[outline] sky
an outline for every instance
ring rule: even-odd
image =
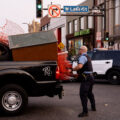
[[[6,19],[10,20],[20,25],[25,31],[26,33],[27,31],[28,26],[27,24],[32,23],[32,20],[35,19],[36,21],[40,21],[40,19],[36,19],[36,0],[0,0],[0,25],[1,27],[4,23],[3,20]],[[60,4],[61,6],[62,7],[66,5],[76,5],[85,1],[86,0],[43,0],[43,7],[46,8],[47,8],[49,4],[51,4],[52,1],[52,4]],[[45,15],[49,12],[45,11],[44,10],[44,15]],[[23,24],[24,22],[25,24]]]

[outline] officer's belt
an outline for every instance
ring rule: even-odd
[[[81,74],[84,78],[86,81],[88,76],[93,76],[93,72],[89,73],[91,72],[87,73],[83,73]]]
[[[93,72],[91,71],[84,71],[83,74],[93,74]]]

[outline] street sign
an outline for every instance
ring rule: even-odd
[[[59,5],[48,5],[48,17],[55,18],[62,16],[61,15],[61,6]]]
[[[59,50],[60,49],[63,49],[65,47],[63,43],[61,41],[58,45]]]
[[[89,7],[87,6],[64,6],[63,10],[65,11],[63,12],[89,12]]]

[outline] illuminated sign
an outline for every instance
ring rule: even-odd
[[[75,32],[74,35],[75,36],[85,35],[90,34],[90,29],[85,29],[87,30],[82,30],[78,32]]]

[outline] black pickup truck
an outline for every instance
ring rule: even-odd
[[[56,61],[13,61],[12,59],[11,52],[8,47],[2,44],[0,44],[0,88],[0,111],[10,115],[15,115],[23,111],[27,105],[29,96],[33,97],[40,96],[47,96],[52,97],[58,94],[59,98],[62,98],[62,93],[63,89],[62,87],[57,81],[56,77],[58,77],[59,73],[59,71],[57,71],[57,65]]]

